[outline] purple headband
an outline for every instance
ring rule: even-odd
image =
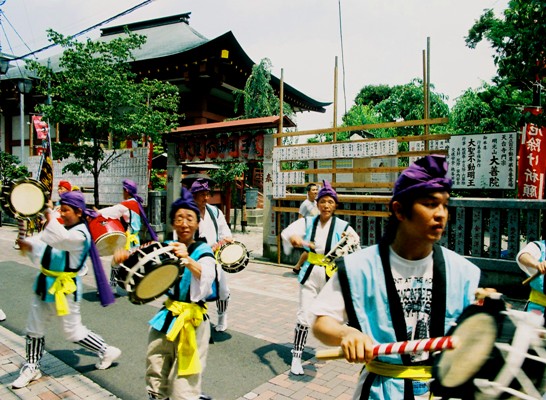
[[[137,183],[129,179],[125,179],[122,181],[123,189],[125,190],[137,201],[139,209],[140,215],[149,232],[151,237],[153,241],[158,241],[158,237],[154,230],[151,226],[148,220],[144,209],[142,205],[144,199],[137,194]]]
[[[320,190],[316,198],[317,203],[322,197],[328,196],[332,197],[335,201],[337,203],[338,203],[338,199],[337,194],[328,181],[324,180],[323,181],[323,186]]]
[[[409,194],[419,194],[424,192],[437,191],[450,191],[452,184],[452,180],[447,177],[448,167],[447,161],[445,157],[440,155],[430,155],[422,158],[416,161],[402,172],[395,183],[391,202]]]
[[[191,186],[190,191],[192,194],[197,193],[203,191],[210,191],[209,185],[207,180],[202,178],[197,178],[199,179],[195,180]]]
[[[138,188],[136,182],[133,181],[128,179],[124,179],[122,183],[123,185],[123,189],[125,190],[134,198],[140,203],[144,202],[143,201],[142,197],[138,196],[137,194]]]
[[[200,219],[200,212],[198,207],[193,198],[192,194],[189,190],[184,187],[182,187],[180,195],[181,197],[171,204],[171,218],[174,218],[174,214],[177,210],[181,208],[191,210],[197,214],[197,218]]]
[[[91,259],[100,300],[102,306],[106,306],[115,302],[115,299],[107,279],[106,278],[100,257],[94,240],[91,240],[89,255]],[[85,198],[83,193],[78,191],[73,191],[60,194],[60,203],[74,208],[82,210],[83,221],[89,230],[89,228],[86,217],[96,218],[98,214],[94,211],[86,208]]]

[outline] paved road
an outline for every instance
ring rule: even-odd
[[[350,399],[361,366],[348,364],[341,360],[320,362],[312,357],[315,349],[322,346],[310,335],[304,376],[294,377],[289,374],[290,352],[297,304],[298,284],[290,268],[260,262],[262,237],[260,229],[249,227],[246,233],[235,233],[235,237],[252,250],[251,262],[243,271],[229,275],[232,298],[229,309],[229,327],[226,333],[214,333],[215,344],[211,345],[204,380],[204,391],[217,400],[288,399]],[[82,304],[84,323],[123,350],[123,355],[111,369],[99,372],[93,368],[95,360],[91,354],[57,337],[60,331],[55,323],[51,324],[46,340],[47,353],[44,359],[44,377],[27,388],[14,391],[10,386],[24,360],[24,345],[23,334],[36,268],[11,247],[17,232],[14,227],[1,227],[0,232],[0,305],[9,316],[0,326],[0,399],[104,399],[118,398],[130,400],[144,399],[144,352],[147,334],[147,321],[161,305],[160,301],[137,307],[123,298],[108,308],[101,308],[95,296],[94,277],[89,275],[84,278],[86,290]],[[214,306],[209,308],[212,322],[217,321]],[[105,266],[109,265],[108,259],[104,259]]]

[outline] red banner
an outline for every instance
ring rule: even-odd
[[[49,128],[47,122],[46,122],[42,120],[42,116],[38,116],[34,115],[32,118],[33,125],[36,131],[37,137],[40,140],[45,140],[47,137],[49,133]]]
[[[51,142],[49,134],[47,134],[43,141],[40,167],[38,175],[38,180],[44,184],[48,190],[50,194],[50,199],[53,189],[53,166],[51,146]]]
[[[544,197],[544,177],[546,169],[546,144],[543,138],[543,134],[546,130],[545,126],[541,128],[532,124],[526,124],[523,128],[521,141],[518,155],[519,159],[518,164],[518,198],[525,199],[538,199],[542,200]]]

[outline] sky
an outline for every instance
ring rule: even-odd
[[[506,6],[509,0],[193,0],[155,0],[141,8],[104,26],[122,25],[126,23],[190,12],[190,26],[211,40],[231,30],[252,61],[257,63],[264,58],[270,59],[273,66],[272,73],[279,78],[283,73],[284,81],[314,99],[325,102],[334,102],[335,65],[337,56],[337,123],[341,124],[341,117],[354,103],[354,99],[363,86],[382,84],[393,85],[409,83],[413,78],[423,78],[423,52],[430,41],[430,79],[435,91],[448,96],[450,105],[468,88],[478,89],[484,82],[490,82],[496,71],[492,57],[494,53],[487,42],[481,42],[475,50],[465,46],[464,38],[474,23],[486,9],[493,8],[499,15]],[[48,45],[46,29],[50,28],[65,35],[72,35],[144,2],[144,0],[0,0],[1,21],[0,43],[2,52],[20,56]],[[297,116],[298,130],[329,128],[334,120],[334,108],[331,104],[324,113],[306,112]],[[98,28],[82,37],[97,37],[100,33]],[[38,53],[37,58],[43,58],[58,50]]]

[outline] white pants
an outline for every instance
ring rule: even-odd
[[[218,290],[219,300],[226,300],[229,298],[230,292],[228,285],[227,278],[227,274],[217,262],[216,266],[216,270],[218,275]]]
[[[309,311],[311,304],[326,283],[326,277],[325,268],[315,265],[304,284],[300,284],[299,308],[297,315],[297,323],[306,326],[311,326],[313,319]]]
[[[28,336],[36,338],[40,338],[45,336],[46,326],[52,318],[56,317],[60,320],[65,339],[72,342],[77,342],[88,336],[89,331],[82,323],[79,302],[73,301],[74,294],[66,296],[70,313],[64,316],[57,316],[56,306],[54,302],[45,302],[36,294],[31,301],[31,306],[27,322],[26,331]]]

